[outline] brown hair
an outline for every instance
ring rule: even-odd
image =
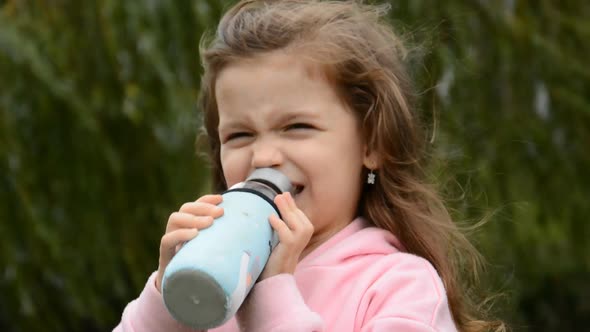
[[[480,256],[477,251],[453,222],[435,189],[426,183],[424,168],[424,137],[415,113],[413,86],[405,67],[406,51],[401,41],[383,18],[387,11],[386,7],[365,5],[355,1],[279,0],[244,0],[232,7],[221,20],[213,40],[201,48],[204,70],[201,86],[201,106],[204,112],[204,125],[208,139],[210,156],[213,164],[213,190],[220,191],[226,189],[220,159],[220,143],[217,130],[218,118],[214,87],[217,75],[229,63],[278,50],[288,50],[321,65],[343,99],[358,118],[366,145],[373,148],[379,159],[378,177],[375,185],[364,189],[358,211],[378,227],[388,230],[398,237],[407,251],[427,259],[436,269],[444,283],[454,320],[460,331],[505,330],[502,322],[474,318],[482,314],[470,300],[460,280],[465,271],[475,273]]]

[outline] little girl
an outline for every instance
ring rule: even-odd
[[[436,192],[424,182],[422,137],[413,105],[411,83],[404,67],[404,48],[390,27],[383,22],[384,9],[349,1],[285,0],[281,1],[243,0],[229,10],[222,19],[213,40],[203,51],[202,107],[213,167],[214,192],[220,192],[245,179],[255,168],[272,167],[285,173],[297,189],[293,197],[289,193],[275,197],[282,219],[274,216],[268,220],[280,241],[248,297],[234,318],[213,331],[337,331],[480,331],[503,328],[503,324],[478,319],[459,282],[458,261],[472,261],[478,254],[454,225]],[[149,279],[139,298],[128,304],[115,331],[193,331],[174,320],[165,308],[160,290],[164,270],[181,244],[193,238],[223,214],[220,195],[207,195],[184,205],[170,216],[160,247],[159,269]]]

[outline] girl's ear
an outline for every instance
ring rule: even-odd
[[[367,169],[374,170],[378,169],[380,166],[380,161],[378,157],[377,153],[374,149],[370,149],[365,144],[364,151],[363,164]]]

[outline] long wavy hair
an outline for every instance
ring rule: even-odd
[[[462,282],[464,273],[476,274],[480,255],[452,220],[435,188],[427,183],[425,171],[425,137],[415,111],[415,91],[407,70],[406,50],[401,40],[385,19],[388,7],[367,5],[356,1],[279,0],[244,0],[231,7],[222,18],[214,35],[203,37],[200,50],[204,69],[201,85],[200,105],[203,112],[203,122],[212,164],[213,190],[221,191],[226,189],[220,158],[220,142],[217,129],[219,120],[215,92],[215,82],[220,72],[230,63],[278,50],[290,52],[320,66],[343,100],[355,114],[367,146],[373,148],[379,159],[378,177],[375,185],[364,187],[358,207],[359,213],[376,226],[394,233],[408,252],[425,258],[434,266],[443,281],[454,320],[460,331],[505,330],[503,322],[486,320],[479,306],[470,299]]]

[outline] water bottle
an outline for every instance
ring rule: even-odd
[[[177,321],[197,329],[208,329],[222,325],[235,314],[262,271],[272,251],[278,242],[278,238],[268,221],[271,214],[281,215],[273,202],[276,195],[292,190],[292,185],[287,177],[279,171],[269,168],[261,168],[256,170],[243,182],[237,184],[222,194],[223,200],[219,206],[223,207],[224,214],[213,222],[212,226],[200,231],[196,237],[188,242],[177,252],[165,270],[162,282],[162,292],[166,308]]]

